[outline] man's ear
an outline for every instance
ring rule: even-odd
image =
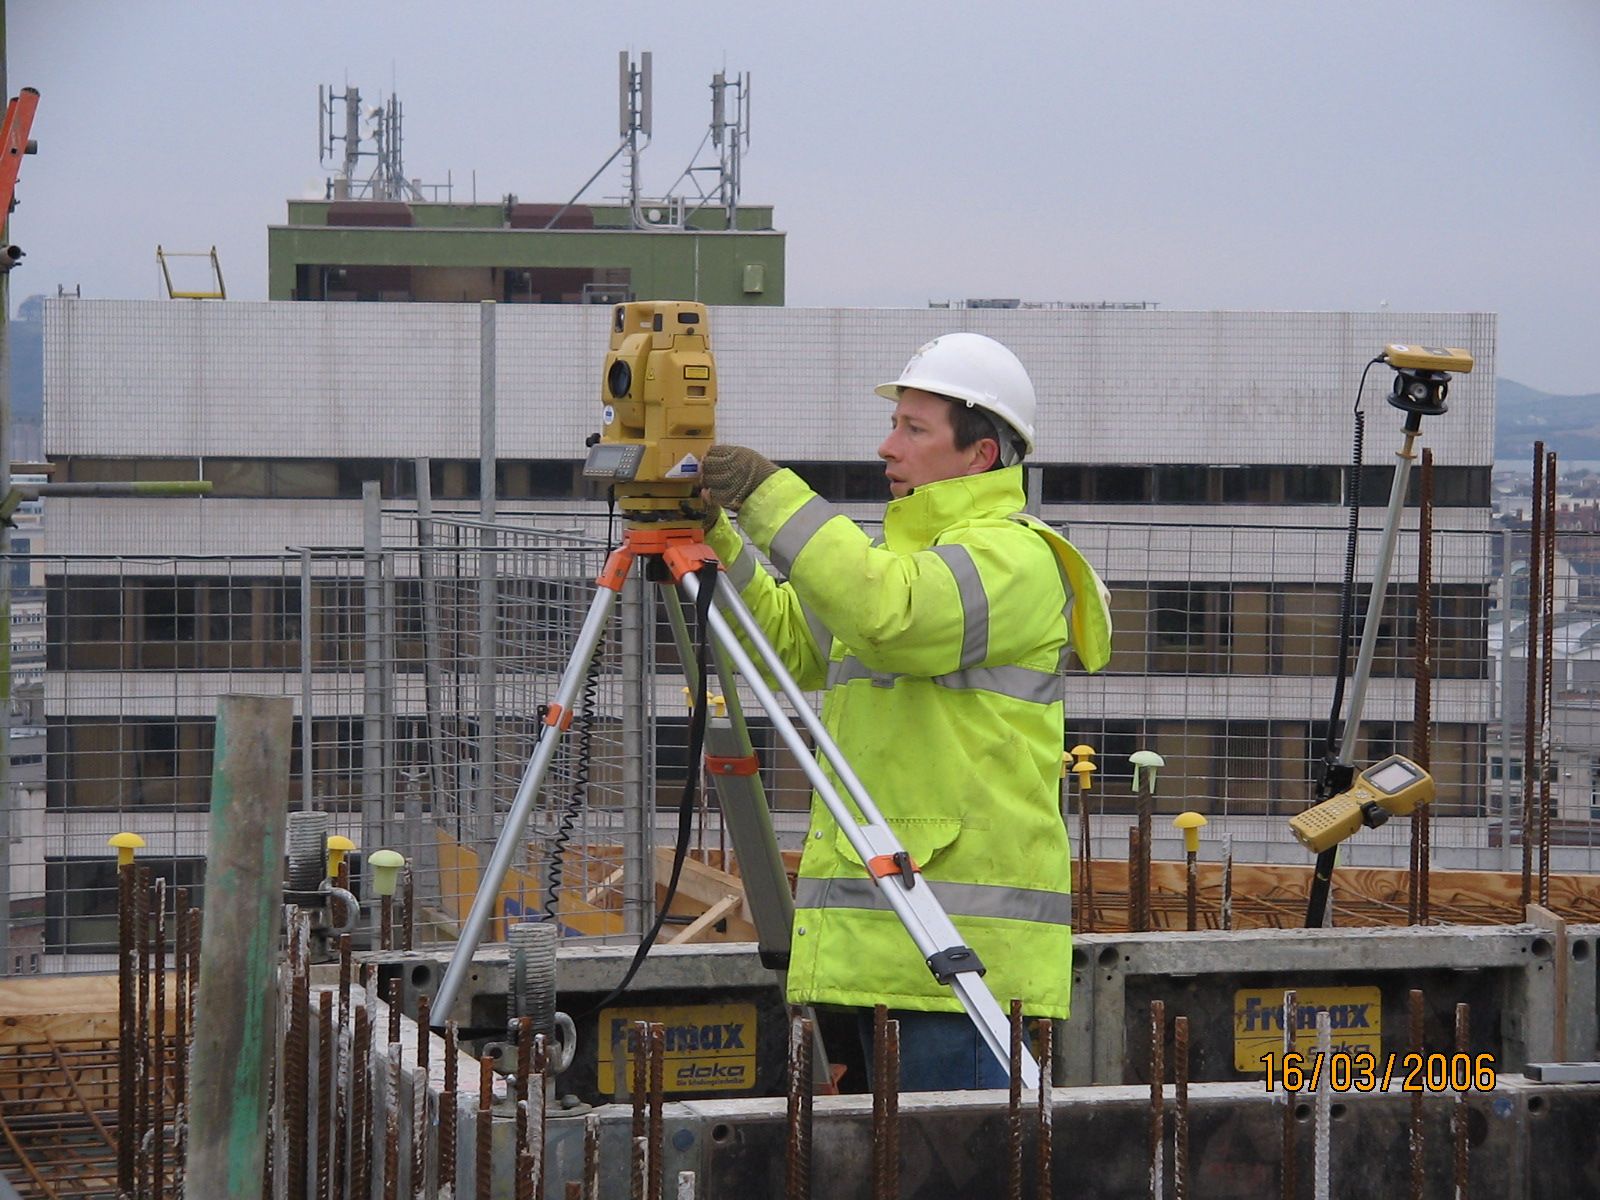
[[[980,438],[974,445],[969,453],[968,474],[984,473],[992,469],[999,457],[999,444],[995,438]]]

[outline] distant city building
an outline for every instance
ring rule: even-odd
[[[783,305],[785,292],[785,233],[774,228],[772,207],[741,205],[730,229],[725,208],[710,206],[691,211],[680,199],[641,207],[644,228],[635,227],[628,205],[573,205],[520,203],[509,197],[504,203],[456,204],[365,200],[288,202],[288,223],[268,228],[269,300],[468,302],[491,300],[509,304],[608,304],[625,300],[694,299],[712,305]]]

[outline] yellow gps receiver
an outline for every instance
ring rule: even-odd
[[[1458,348],[1438,348],[1407,344],[1392,344],[1386,346],[1382,357],[1390,366],[1399,369],[1411,369],[1460,373],[1470,373],[1475,365],[1470,351]]]
[[[1320,853],[1340,843],[1364,826],[1374,828],[1386,822],[1393,815],[1410,815],[1418,804],[1432,801],[1435,791],[1434,780],[1428,772],[1409,758],[1395,754],[1361,772],[1347,791],[1321,802],[1292,818],[1289,825],[1300,843],[1313,852]]]
[[[602,377],[602,433],[592,438],[583,476],[614,482],[619,506],[634,520],[678,522],[697,521],[704,508],[699,499],[701,462],[714,437],[714,412],[717,392],[715,363],[710,349],[705,305],[690,302],[646,301],[617,305],[612,312],[610,339]]]

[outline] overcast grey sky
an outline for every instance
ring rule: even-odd
[[[155,248],[218,248],[232,298],[265,297],[267,224],[283,222],[287,197],[321,194],[316,117],[317,84],[354,84],[372,101],[395,90],[405,105],[406,173],[436,182],[450,170],[465,200],[475,171],[478,199],[565,200],[616,146],[616,51],[654,51],[655,139],[642,160],[645,191],[661,192],[687,164],[709,120],[709,79],[719,68],[753,75],[753,137],[744,172],[744,202],[773,204],[788,241],[789,304],[923,306],[931,299],[1005,295],[1037,300],[1157,300],[1165,308],[1473,310],[1501,313],[1499,374],[1554,393],[1600,393],[1600,5],[1591,0],[1033,0],[982,4],[879,0],[663,4],[387,0],[383,2],[8,0],[8,88],[39,88],[38,156],[25,160],[11,236],[29,255],[12,278],[13,300],[63,284],[94,297],[156,297]],[[601,177],[587,199],[618,194],[621,163]]]

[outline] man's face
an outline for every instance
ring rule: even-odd
[[[997,448],[992,439],[982,439],[964,451],[956,449],[950,417],[950,401],[927,392],[909,388],[903,391],[891,418],[891,430],[876,452],[885,463],[892,496],[897,499],[908,495],[913,488],[942,480],[986,471],[993,462]]]

